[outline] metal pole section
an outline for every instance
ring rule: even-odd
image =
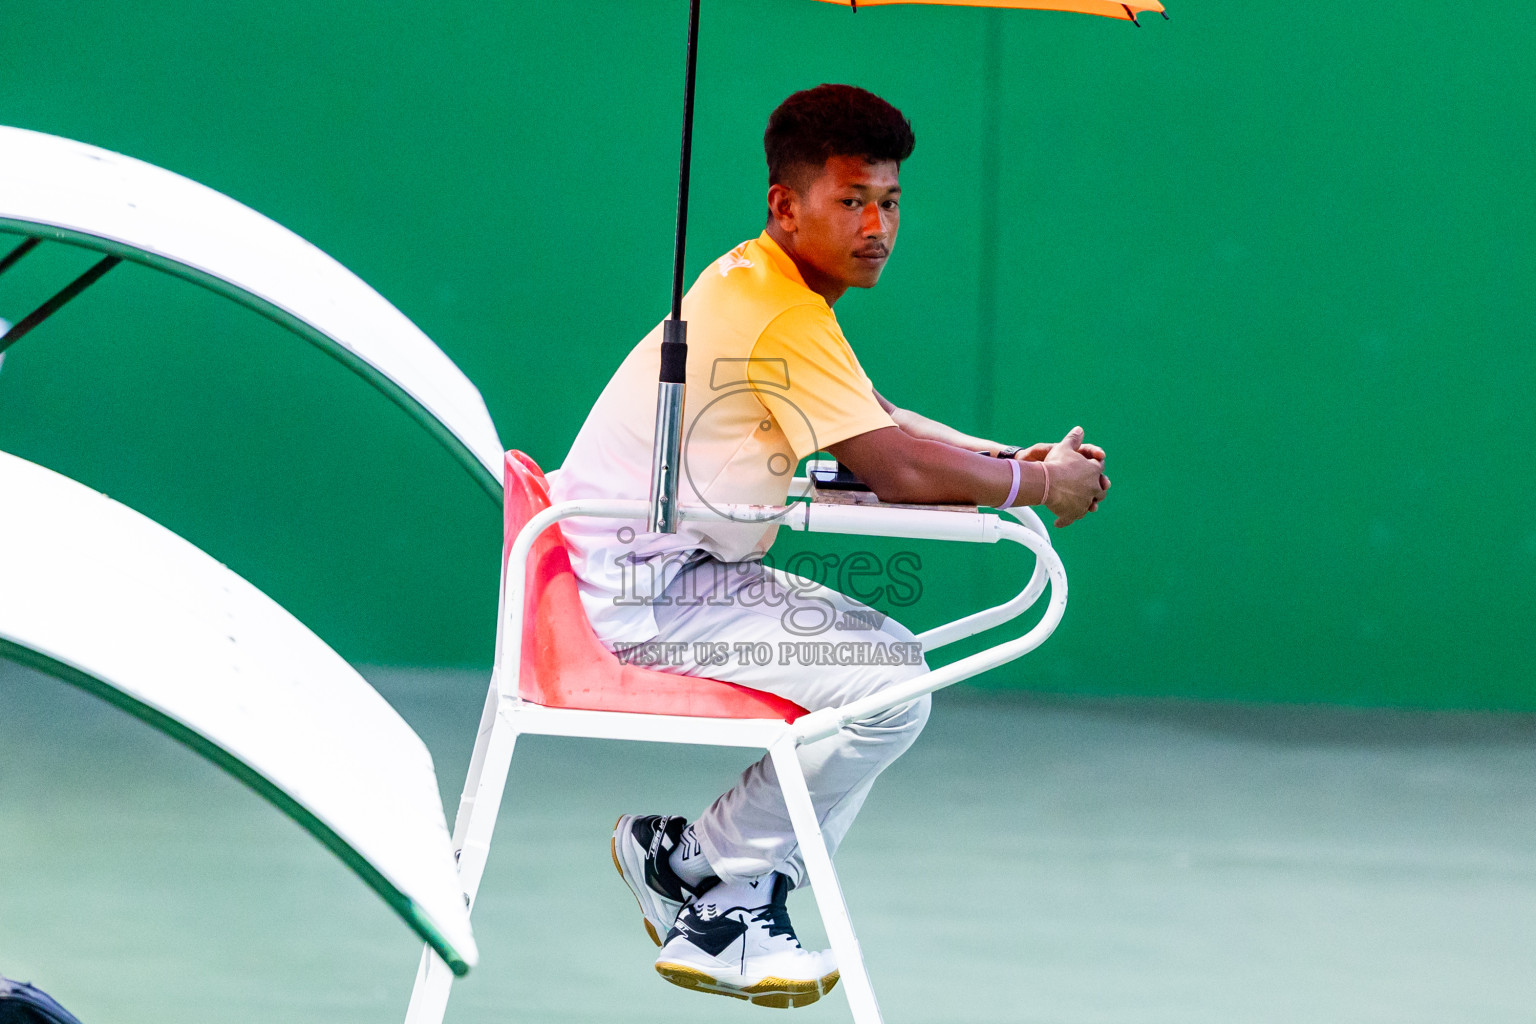
[[[684,119],[682,135],[675,243],[671,313],[664,323],[661,355],[647,531],[657,533],[676,533],[678,521],[677,509],[686,373],[686,323],[681,317],[691,161],[691,151],[700,0],[691,0],[687,45],[684,93]]]
[[[0,354],[4,353],[10,346],[95,282],[123,259],[117,256],[107,256],[97,263],[38,308],[24,318],[0,338]]]
[[[691,0],[686,56],[686,68],[684,88],[684,110],[680,160],[680,169],[675,242],[671,319],[680,321],[684,279],[684,269],[691,163],[691,156],[700,0]]]

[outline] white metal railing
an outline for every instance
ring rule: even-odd
[[[878,713],[1015,660],[1041,644],[1052,633],[1064,614],[1068,592],[1064,568],[1036,514],[1028,507],[1011,510],[1024,521],[1018,524],[989,513],[798,502],[785,506],[763,505],[682,506],[678,511],[682,520],[746,523],[774,523],[798,531],[978,543],[1015,542],[1033,551],[1036,565],[1024,589],[1011,600],[928,631],[917,637],[927,651],[1015,619],[1037,601],[1049,581],[1051,600],[1041,620],[1025,634],[841,707],[814,711],[794,723],[798,742],[805,743],[831,735],[848,722]],[[650,507],[640,500],[575,500],[552,505],[532,517],[520,531],[509,552],[504,574],[502,609],[497,636],[496,666],[509,666],[514,676],[521,661],[527,556],[539,535],[553,524],[569,518],[645,519]]]

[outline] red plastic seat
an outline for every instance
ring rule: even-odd
[[[802,707],[773,694],[714,679],[661,672],[623,663],[597,639],[582,608],[567,547],[558,523],[545,530],[535,542],[529,554],[519,693],[523,700],[550,707],[616,712],[740,719],[780,719],[791,722],[807,712]],[[525,454],[516,450],[506,453],[503,567],[517,534],[532,517],[550,505],[547,481],[537,464]]]

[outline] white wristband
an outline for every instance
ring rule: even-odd
[[[1021,473],[1018,459],[1007,459],[1012,470],[1012,484],[1009,492],[1001,507],[1006,508],[1012,506],[1018,494],[1021,478]]]

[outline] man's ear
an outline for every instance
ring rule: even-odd
[[[793,234],[797,227],[799,196],[792,188],[781,183],[777,183],[770,186],[767,197],[769,217],[783,232]]]

